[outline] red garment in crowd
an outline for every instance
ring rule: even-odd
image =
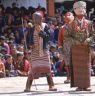
[[[29,70],[29,61],[27,60],[22,61],[24,62],[16,62],[16,67],[15,65],[16,70],[25,71],[23,72],[28,72]]]
[[[58,47],[62,46],[63,45],[64,35],[65,30],[66,31],[64,27],[65,26],[62,26],[59,31],[58,38]]]
[[[25,60],[24,65],[24,71],[27,72],[29,71],[29,61],[27,60]]]

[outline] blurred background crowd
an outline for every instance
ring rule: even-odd
[[[48,24],[50,33],[48,41],[46,41],[49,45],[49,53],[51,61],[50,60],[51,66],[51,70],[53,75],[56,76],[62,76],[66,75],[66,72],[65,65],[64,61],[60,61],[58,54],[57,44],[58,42],[58,35],[60,28],[64,23],[63,16],[66,11],[67,10],[63,11],[60,9],[56,9],[56,12],[55,17],[49,17],[47,13],[46,12],[47,10],[43,7],[39,6],[36,8],[31,7],[31,6],[28,8],[23,7],[23,6],[19,8],[19,6],[18,8],[14,2],[12,5],[12,7],[8,7],[4,8],[3,4],[0,4],[0,77],[4,77],[21,76],[27,76],[28,74],[30,62],[31,56],[31,50],[33,43],[33,34],[34,30],[33,19],[33,13],[37,11],[41,11],[43,16],[43,22],[47,23]],[[92,64],[91,68],[92,72],[92,75],[95,75],[95,58],[92,58]],[[94,16],[93,18],[89,18],[95,22]],[[95,12],[95,10],[94,12],[93,15]]]

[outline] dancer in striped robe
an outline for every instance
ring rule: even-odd
[[[55,91],[58,89],[54,88],[54,85],[51,72],[51,65],[49,63],[48,52],[47,54],[48,50],[47,48],[42,45],[45,44],[46,42],[44,43],[44,42],[47,37],[45,36],[48,36],[48,33],[43,33],[44,31],[48,31],[48,28],[47,30],[43,30],[46,28],[47,24],[42,22],[42,16],[40,12],[35,12],[33,15],[34,25],[35,23],[34,27],[35,25],[35,30],[33,36],[33,40],[34,44],[32,49],[31,58],[31,62],[30,69],[28,77],[26,84],[25,92],[28,91],[30,91],[31,86],[33,81],[33,79],[38,79],[39,77],[46,76],[47,78],[47,80],[50,92],[51,91]]]

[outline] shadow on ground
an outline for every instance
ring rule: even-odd
[[[31,96],[35,95],[33,96],[37,95],[35,96],[40,95],[50,94],[48,95],[52,94],[56,94],[63,93],[63,94],[68,93],[69,95],[72,94],[95,94],[95,91],[76,91],[72,90],[68,91],[54,91],[40,90],[34,90],[36,91],[25,92],[21,91],[23,92],[12,92],[4,93],[0,93],[0,95],[4,95],[8,94],[12,95],[15,94],[13,95],[20,94],[26,94],[28,96],[28,95],[30,96],[33,95]]]

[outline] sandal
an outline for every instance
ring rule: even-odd
[[[83,88],[83,91],[91,91],[91,89],[89,88]]]
[[[57,91],[57,88],[49,88],[49,91]]]
[[[26,89],[25,88],[24,92],[30,92],[30,90]]]
[[[76,90],[77,91],[83,91],[83,89],[78,87]]]
[[[64,83],[66,84],[70,83],[70,80],[65,80]]]

